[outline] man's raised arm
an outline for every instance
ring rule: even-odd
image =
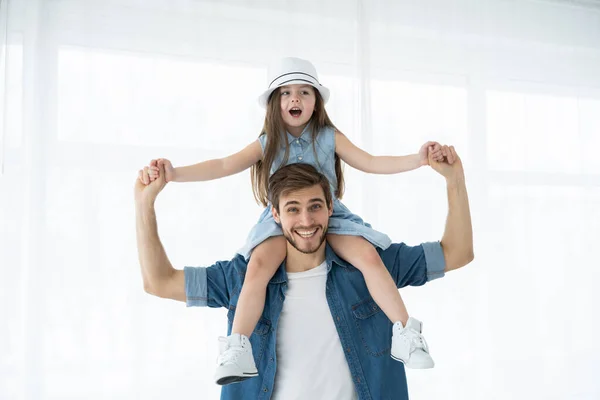
[[[139,177],[136,181],[134,190],[135,198],[136,224],[136,233],[138,254],[143,280],[144,290],[152,295],[186,302],[184,271],[174,269],[168,258],[158,235],[156,216],[154,205],[157,195],[166,186],[164,168],[161,166],[160,177],[148,184],[148,166],[143,169],[139,171]]]
[[[436,162],[430,157],[429,161],[432,168],[446,179],[448,200],[449,209],[444,233],[441,242],[442,247],[446,264],[445,271],[449,271],[463,267],[469,263],[474,259],[473,240],[473,234],[469,204],[462,163],[453,146],[443,146],[442,150],[447,160],[440,162]]]

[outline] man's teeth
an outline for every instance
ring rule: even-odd
[[[315,234],[317,230],[316,227],[314,230],[310,231],[302,231],[296,230],[296,231],[300,236],[305,237],[309,237]]]

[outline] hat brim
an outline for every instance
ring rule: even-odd
[[[304,80],[299,80],[297,81],[290,81],[286,82],[286,85],[298,84],[309,85],[315,88],[320,93],[324,103],[326,104],[329,99],[330,95],[329,89],[322,85],[318,85],[318,86]],[[270,95],[277,89],[282,86],[277,86],[267,90],[260,96],[259,95],[258,101],[262,108],[266,108]]]

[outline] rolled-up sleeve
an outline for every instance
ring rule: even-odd
[[[406,286],[420,286],[427,282],[444,276],[445,262],[440,242],[427,242],[417,246],[409,246],[403,243],[394,243],[388,248],[380,253],[382,260],[388,269],[398,288]]]
[[[443,251],[440,242],[427,242],[420,244],[423,248],[426,262],[427,276],[427,281],[429,281],[443,277],[445,273],[445,261]]]
[[[207,307],[207,269],[203,267],[184,267],[186,302],[187,307]]]
[[[236,285],[235,279],[239,275],[236,273],[232,273],[232,267],[231,262],[225,261],[221,261],[209,267],[185,267],[184,272],[186,299],[186,305],[189,307],[228,307],[230,298],[231,287]]]

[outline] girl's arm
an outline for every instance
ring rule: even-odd
[[[187,166],[174,168],[174,174],[173,181],[178,182],[191,182],[212,180],[236,174],[249,168],[262,158],[262,148],[258,139],[242,150],[236,153],[221,159],[214,159]]]
[[[356,146],[342,133],[336,130],[335,133],[335,150],[339,157],[346,163],[352,167],[367,173],[382,174],[392,174],[414,170],[424,165],[428,165],[428,162],[423,163],[423,158],[419,153],[402,156],[374,156],[368,153]],[[435,142],[428,142],[423,147],[436,144]],[[436,152],[434,158],[438,156]]]

